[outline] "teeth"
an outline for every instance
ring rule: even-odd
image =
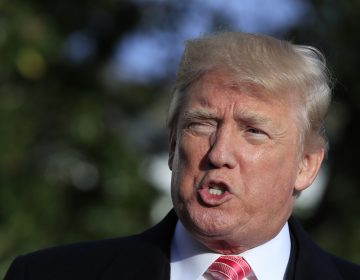
[[[221,195],[225,192],[224,189],[218,186],[210,186],[209,190],[208,191],[210,194],[215,195]]]
[[[213,189],[209,189],[209,193],[213,195],[222,195],[224,192],[221,190]]]

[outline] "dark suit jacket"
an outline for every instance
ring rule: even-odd
[[[70,245],[47,249],[19,257],[14,261],[5,277],[5,280],[77,280],[83,279],[90,280],[153,279],[160,280],[170,279],[170,246],[177,218],[175,212],[171,211],[158,225],[138,235],[116,239]],[[291,218],[289,222],[292,244],[291,255],[285,279],[305,280],[320,279],[332,280],[349,279],[360,279],[360,266],[351,263],[328,254],[323,251],[312,242],[295,220]]]

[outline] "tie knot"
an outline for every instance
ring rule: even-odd
[[[251,272],[251,268],[244,258],[237,256],[221,256],[213,262],[208,269],[206,273],[212,275],[213,279],[220,280],[238,280],[242,279],[247,276]]]

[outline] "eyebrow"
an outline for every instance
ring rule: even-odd
[[[258,113],[250,111],[243,110],[239,112],[237,112],[235,113],[235,117],[236,121],[240,122],[244,122],[251,125],[258,125],[262,124],[263,125],[267,124],[271,124],[273,123],[272,119]]]
[[[207,110],[201,109],[196,109],[198,110],[186,111],[183,114],[183,118],[186,119],[218,119],[215,114]]]
[[[235,113],[235,120],[240,123],[245,123],[251,125],[258,125],[263,124],[261,125],[270,124],[274,122],[269,118],[258,113],[244,110],[240,111]],[[204,109],[198,109],[196,110],[188,111],[184,112],[183,117],[185,120],[194,119],[211,119],[218,120],[222,119],[215,113]]]

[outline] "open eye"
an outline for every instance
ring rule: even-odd
[[[256,134],[263,134],[264,132],[258,129],[251,127],[247,129],[248,134],[249,133]]]
[[[248,139],[253,141],[262,142],[268,139],[269,137],[267,133],[262,130],[255,127],[247,127],[245,131],[248,138]]]

